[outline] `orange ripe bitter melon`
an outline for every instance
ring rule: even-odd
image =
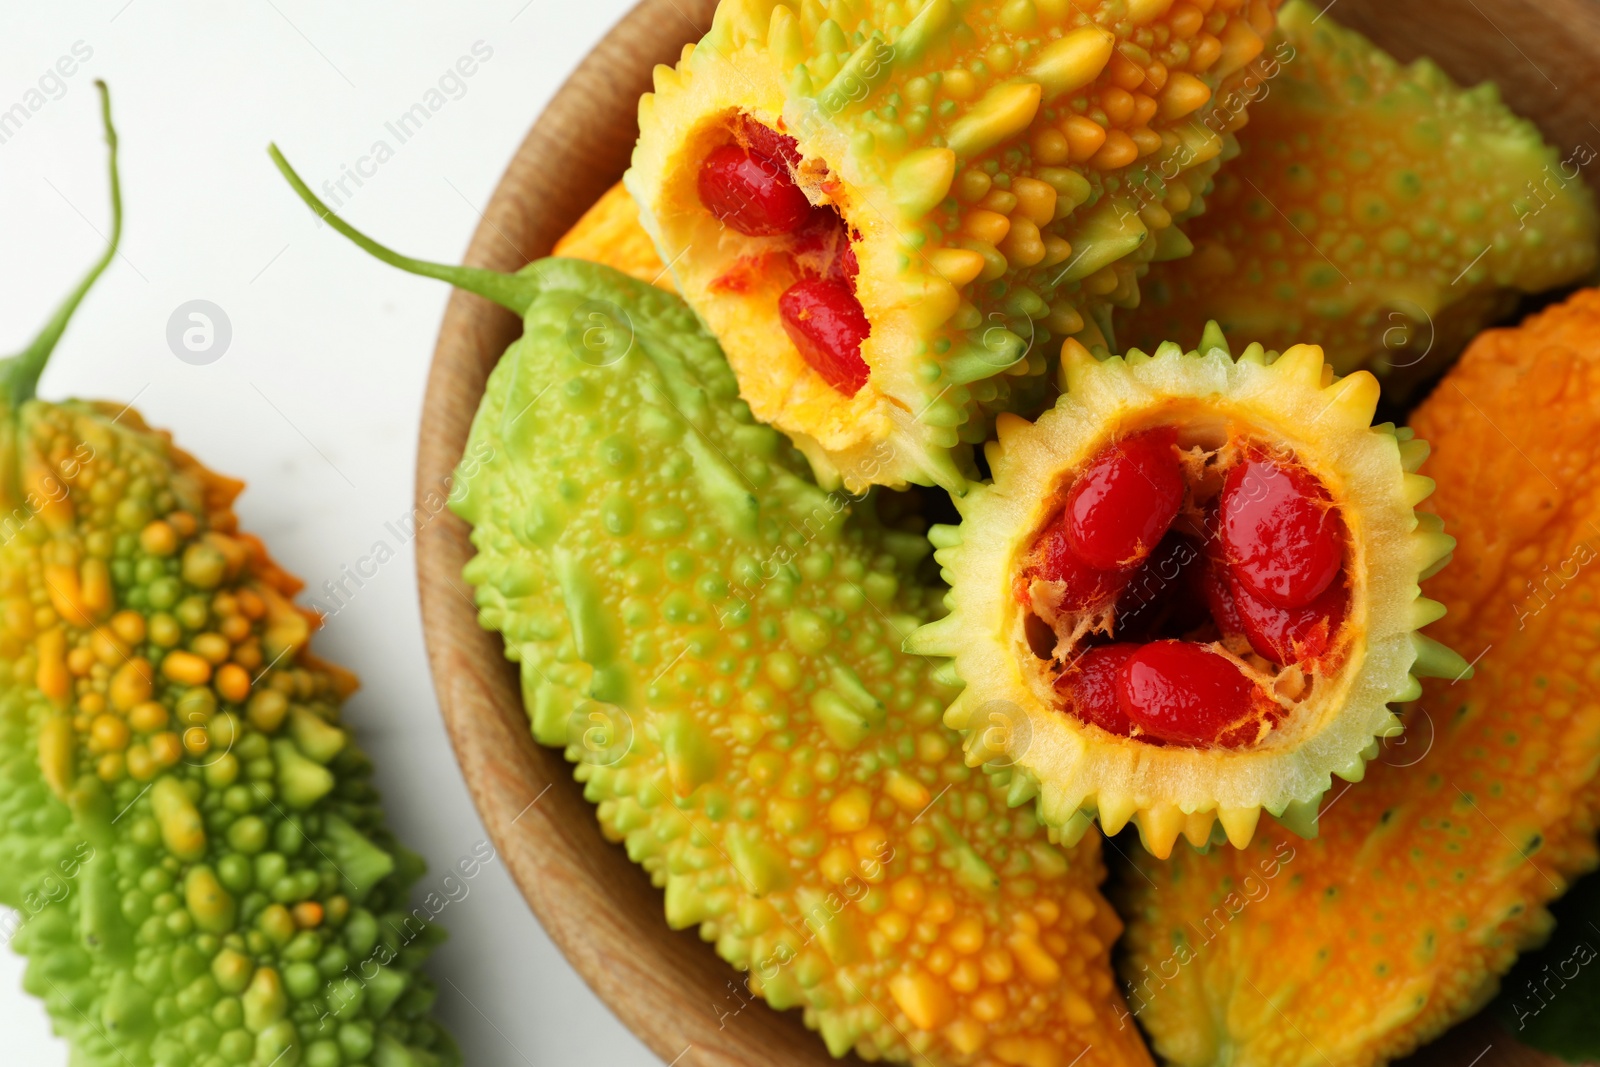
[[[495,367],[473,428],[453,507],[472,524],[477,555],[467,568],[484,626],[503,635],[507,656],[519,664],[534,738],[565,749],[608,837],[621,842],[664,891],[665,917],[674,928],[696,928],[773,1008],[799,1008],[833,1054],[929,1064],[1053,1067],[1148,1064],[1148,1055],[1117,994],[1108,955],[1122,925],[1096,887],[1105,874],[1096,835],[1059,849],[1030,810],[1009,809],[1003,781],[966,767],[940,717],[950,693],[930,660],[899,651],[901,639],[935,610],[937,594],[914,579],[927,539],[879,521],[876,498],[820,490],[799,453],[739,401],[735,376],[690,309],[674,295],[595,263],[545,258],[513,276],[419,263],[375,245],[329,213],[278,156],[286,177],[327,222],[384,259],[494,297],[523,315],[524,333]]]
[[[1278,0],[834,1],[723,0],[708,33],[675,67],[657,66],[654,91],[639,102],[640,137],[625,181],[680,291],[721,342],[754,416],[786,432],[806,455],[824,488],[915,482],[960,490],[973,472],[969,448],[985,439],[995,412],[1035,406],[1048,397],[1047,365],[1065,335],[1101,338],[1112,304],[1134,304],[1143,264],[1189,250],[1173,221],[1191,215],[1244,113],[1210,107],[1218,89],[1261,55]]]
[[[336,1067],[341,1064],[447,1067],[461,1063],[452,1041],[428,1018],[435,990],[419,969],[443,932],[407,907],[407,891],[423,866],[385,830],[369,764],[340,721],[339,706],[357,685],[352,675],[315,657],[308,644],[318,619],[290,602],[301,584],[275,564],[258,539],[239,529],[231,505],[243,485],[208,470],[124,404],[39,400],[33,387],[75,307],[113,256],[122,225],[114,136],[107,102],[104,114],[112,156],[113,233],[104,257],[27,350],[0,365],[0,897],[20,914],[12,946],[28,960],[23,987],[42,998],[77,1067]]]
[[[1482,334],[1413,418],[1435,448],[1429,466],[1440,482],[1431,504],[1459,541],[1456,562],[1429,582],[1427,592],[1450,607],[1436,630],[1479,662],[1472,680],[1431,682],[1406,712],[1406,744],[1390,750],[1361,784],[1330,801],[1315,841],[1295,841],[1273,828],[1248,849],[1143,864],[1125,883],[1130,1003],[1162,1056],[1177,1064],[1357,1067],[1400,1056],[1485,1004],[1519,951],[1542,938],[1550,925],[1545,906],[1596,861],[1595,834],[1600,806],[1600,690],[1594,665],[1600,652],[1600,435],[1593,399],[1600,386],[1600,291],[1586,290],[1514,328]],[[1269,881],[1259,870],[1283,850],[1293,853]]]
[[[1399,396],[1452,360],[1474,333],[1509,310],[1519,292],[1535,292],[1578,281],[1595,266],[1599,226],[1592,193],[1579,171],[1594,159],[1594,149],[1581,145],[1566,154],[1545,143],[1533,124],[1508,112],[1491,82],[1464,91],[1427,58],[1405,66],[1302,0],[1284,6],[1276,49],[1287,48],[1276,77],[1266,81],[1239,136],[1240,154],[1220,172],[1205,214],[1185,227],[1196,251],[1184,260],[1152,265],[1138,309],[1118,312],[1118,342],[1142,346],[1197,336],[1206,320],[1217,319],[1231,342],[1279,347],[1303,340],[1321,344],[1339,374],[1366,366],[1383,379],[1386,390]]]

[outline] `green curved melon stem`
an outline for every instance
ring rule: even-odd
[[[100,94],[102,119],[109,151],[109,168],[112,211],[112,229],[104,251],[77,286],[62,302],[32,342],[20,353],[0,361],[0,388],[12,412],[34,396],[37,385],[48,360],[79,304],[116,254],[122,230],[122,209],[117,150],[118,142],[111,115],[108,89],[104,81],[98,80],[94,83]]]
[[[343,220],[312,191],[288,162],[273,142],[268,147],[268,152],[278,169],[296,193],[320,219],[377,259],[411,273],[444,281],[456,287],[491,300],[519,315],[524,315],[537,293],[538,287],[535,279],[528,275],[510,274],[481,268],[437,263],[402,255],[367,236]]]

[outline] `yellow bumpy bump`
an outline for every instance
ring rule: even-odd
[[[1322,345],[1338,373],[1369,367],[1397,397],[1448,363],[1478,330],[1507,311],[1517,296],[1575,282],[1595,267],[1598,222],[1592,194],[1578,170],[1595,157],[1585,145],[1565,154],[1544,143],[1536,127],[1505,109],[1492,82],[1463,91],[1427,58],[1404,67],[1359,35],[1338,25],[1303,0],[1296,0],[1281,11],[1280,70],[1250,110],[1250,124],[1238,133],[1241,154],[1220,172],[1203,216],[1184,227],[1196,249],[1188,259],[1152,266],[1139,309],[1118,312],[1118,342],[1147,347],[1166,339],[1195,337],[1208,319],[1217,319],[1230,341],[1280,347],[1305,339]]]
[[[1428,583],[1427,593],[1450,607],[1437,632],[1479,661],[1472,680],[1432,682],[1408,709],[1406,738],[1369,765],[1368,780],[1330,801],[1316,841],[1299,841],[1268,828],[1248,850],[1175,857],[1171,864],[1144,863],[1126,885],[1129,1001],[1163,1057],[1176,1064],[1248,1067],[1365,1067],[1403,1055],[1485,1004],[1519,951],[1543,939],[1551,920],[1544,906],[1596,862],[1595,834],[1600,807],[1600,692],[1594,665],[1600,653],[1600,445],[1593,399],[1600,387],[1600,292],[1587,290],[1516,329],[1491,331],[1478,339],[1413,420],[1435,446],[1430,465],[1440,487],[1430,503],[1459,541],[1457,561]]]
[[[531,265],[523,334],[494,369],[456,481],[453,507],[472,523],[477,555],[467,568],[484,626],[499,632],[521,672],[534,737],[565,748],[609,838],[621,842],[663,891],[667,922],[697,931],[746,976],[747,989],[777,1009],[799,1008],[833,1054],[937,1065],[1142,1065],[1149,1057],[1117,994],[1108,956],[1121,924],[1096,888],[1104,875],[1098,836],[1058,849],[1030,810],[1007,808],[1005,781],[967,768],[940,717],[949,694],[928,660],[900,652],[901,637],[926,618],[938,596],[914,575],[929,546],[913,524],[882,522],[878,500],[821,492],[782,435],[754,420],[714,342],[678,298],[598,265],[551,258]],[[629,327],[600,350],[573,343],[571,329],[597,306],[626,307]]]
[[[1417,630],[1438,613],[1438,605],[1419,597],[1418,576],[1442,565],[1454,543],[1412,510],[1433,489],[1431,480],[1416,473],[1428,449],[1407,430],[1372,423],[1378,387],[1367,372],[1336,379],[1316,346],[1298,345],[1279,356],[1253,344],[1234,359],[1213,324],[1196,352],[1173,345],[1099,361],[1071,339],[1062,348],[1062,397],[1034,424],[1005,415],[987,452],[994,480],[956,501],[963,522],[930,531],[947,582],[949,615],[922,627],[906,645],[913,652],[951,658],[950,669],[965,687],[946,712],[945,723],[962,731],[968,763],[1009,768],[1012,804],[1037,796],[1041,819],[1066,841],[1076,841],[1096,819],[1109,834],[1135,824],[1147,851],[1166,858],[1180,836],[1199,849],[1221,839],[1241,847],[1251,840],[1263,809],[1303,834],[1315,834],[1318,804],[1335,776],[1358,782],[1380,739],[1401,729],[1388,704],[1415,696],[1418,675],[1455,676],[1468,668],[1459,656]],[[1071,478],[1111,441],[1151,425],[1172,425],[1208,450],[1221,447],[1207,435],[1238,434],[1289,451],[1328,488],[1349,529],[1350,613],[1343,625],[1348,647],[1337,661],[1309,666],[1292,693],[1284,690],[1286,674],[1262,682],[1280,693],[1286,716],[1277,728],[1244,748],[1159,746],[1113,734],[1063,711],[1054,688],[1061,651],[1041,652],[1029,632],[1034,611],[1016,596],[1018,574]]]
[[[960,490],[973,472],[969,448],[986,437],[995,411],[1034,409],[1049,400],[1048,359],[1065,335],[1102,338],[1112,304],[1134,304],[1143,265],[1190,248],[1172,223],[1191,214],[1244,117],[1244,97],[1229,90],[1260,60],[1278,0],[1155,0],[1148,2],[834,0],[724,0],[707,35],[674,67],[660,66],[639,108],[641,135],[625,181],[679,289],[721,342],[755,417],[784,431],[808,457],[823,487],[916,482]],[[835,390],[805,362],[782,328],[776,301],[795,276],[768,256],[778,238],[744,236],[721,223],[699,200],[695,180],[709,151],[734,140],[744,118],[795,137],[802,160],[791,172],[813,203],[835,207],[855,237],[856,291],[872,330],[860,349],[871,376],[852,397]]]

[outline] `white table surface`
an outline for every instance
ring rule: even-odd
[[[238,506],[242,522],[314,590],[386,539],[399,551],[316,638],[318,652],[358,672],[365,684],[346,712],[374,762],[392,827],[439,872],[485,839],[441,725],[425,660],[410,544],[400,544],[384,525],[408,513],[424,379],[447,288],[379,265],[315,222],[271,167],[264,146],[275,138],[314,188],[359,165],[368,173],[359,189],[347,178],[344,210],[356,224],[412,253],[454,262],[462,252],[507,161],[540,109],[579,59],[627,8],[631,0],[489,0],[386,3],[375,0],[95,0],[68,4],[7,4],[0,26],[0,110],[40,103],[19,126],[0,127],[0,351],[19,349],[96,254],[109,216],[94,78],[108,80],[121,139],[126,225],[122,254],[80,310],[40,387],[44,397],[85,396],[128,401],[210,465],[250,483]],[[659,1063],[587,989],[553,946],[500,866],[493,865],[441,917],[451,936],[429,967],[440,988],[439,1013],[474,1067],[583,1064],[622,1067]],[[32,1067],[59,1067],[68,1057],[39,1004],[20,991],[21,960],[0,950],[0,1061]],[[167,346],[167,322],[176,307],[197,298],[220,306],[233,326],[230,348],[209,366],[183,362]],[[493,51],[467,79],[444,81],[442,103],[404,144],[385,127],[428,95],[473,46]],[[39,81],[75,48],[92,53],[68,79]],[[361,164],[380,140],[390,143],[393,158]]]

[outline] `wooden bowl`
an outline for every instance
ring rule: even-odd
[[[479,628],[462,569],[472,555],[467,524],[446,512],[418,533],[420,603],[437,694],[462,770],[488,831],[530,906],[579,973],[622,1021],[665,1061],[698,1067],[817,1067],[835,1063],[794,1011],[782,1013],[754,1004],[723,1026],[716,1012],[730,1009],[737,974],[691,931],[673,932],[665,924],[661,894],[619,846],[606,841],[562,754],[532,742],[516,671],[503,657],[500,638]],[[532,128],[498,187],[465,257],[469,264],[511,271],[543,255],[627,166],[636,131],[636,103],[656,62],[675,63],[683,44],[699,38],[709,26],[715,0],[643,0],[583,61]],[[1424,49],[1457,79],[1470,84],[1493,76],[1513,110],[1534,118],[1563,149],[1600,142],[1600,131],[1588,123],[1587,104],[1600,96],[1600,5],[1582,0],[1332,0],[1336,16],[1405,60]],[[457,293],[448,306],[430,373],[418,452],[417,500],[448,484],[491,370],[520,327],[514,316],[478,297]],[[1475,1067],[1556,1063],[1521,1047],[1484,1020],[1457,1029],[1418,1056],[1418,1062],[1465,1065],[1492,1043]]]

